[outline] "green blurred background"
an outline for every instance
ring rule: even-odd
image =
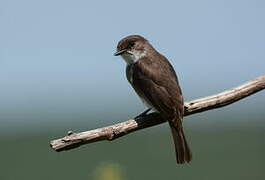
[[[213,125],[223,120],[222,117],[217,111],[212,113],[205,113],[205,115],[197,115],[185,119],[186,134],[193,152],[193,160],[190,164],[184,165],[176,165],[174,151],[171,138],[170,131],[166,124],[136,132],[111,142],[106,141],[85,145],[77,149],[58,153],[49,148],[49,140],[57,138],[65,134],[68,129],[73,126],[69,125],[59,129],[54,132],[53,128],[39,130],[42,132],[31,132],[31,130],[16,134],[1,136],[1,162],[0,166],[1,170],[1,179],[85,179],[105,180],[133,179],[209,179],[264,179],[264,153],[265,149],[264,136],[265,128],[264,123],[257,123],[264,113],[259,116],[254,114],[244,116],[243,118],[240,114],[234,114],[230,112],[237,108],[225,109],[229,112],[223,118],[228,118],[232,121],[240,117],[241,119],[236,123],[232,123]],[[79,124],[81,128],[74,128],[75,131],[99,127]],[[205,125],[201,125],[200,121],[207,121]],[[219,114],[216,118],[214,114]]]
[[[167,0],[154,2],[137,0],[133,1],[85,1],[49,0],[45,1],[31,0],[1,0],[0,5],[0,123],[0,180],[90,179],[95,180],[173,179],[221,179],[241,180],[248,179],[265,179],[265,110],[265,92],[260,92],[226,107],[186,117],[184,123],[186,134],[193,153],[194,160],[188,165],[176,165],[173,145],[169,129],[165,124],[136,132],[111,142],[100,142],[91,144],[66,152],[55,152],[48,146],[51,140],[62,137],[70,130],[78,132],[96,128],[120,122],[134,117],[146,109],[127,82],[124,74],[125,64],[119,57],[113,57],[117,42],[122,38],[130,34],[139,34],[147,38],[158,50],[169,58],[177,72],[186,101],[220,92],[248,81],[264,73],[265,61],[265,0],[228,0],[212,1],[208,0],[172,1]]]

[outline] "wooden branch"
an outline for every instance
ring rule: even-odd
[[[92,130],[79,133],[68,132],[68,135],[62,138],[54,140],[50,142],[50,146],[56,151],[60,151],[72,149],[84,144],[90,143],[103,140],[112,140],[130,133],[141,129],[146,128],[160,124],[166,121],[157,113],[152,113],[140,118],[130,120],[109,126]],[[253,94],[265,89],[265,74],[255,79],[244,84],[234,88],[215,95],[210,96],[190,101],[185,103],[185,116],[213,109],[222,107],[228,105]]]

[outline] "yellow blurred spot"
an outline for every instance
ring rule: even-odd
[[[123,172],[121,166],[119,164],[111,162],[105,162],[103,163],[98,165],[95,170],[95,180],[124,180],[123,176]]]

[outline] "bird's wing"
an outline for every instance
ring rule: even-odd
[[[136,62],[131,68],[131,83],[138,94],[141,97],[159,112],[160,112],[165,119],[169,122],[171,129],[175,146],[176,156],[177,163],[183,164],[183,163],[191,161],[192,156],[185,137],[182,125],[183,109],[183,100],[181,92],[176,75],[174,70],[170,64],[163,56],[156,59],[141,59]]]
[[[141,59],[135,63],[132,67],[132,81],[131,83],[139,96],[143,98],[157,110],[161,113],[166,117],[175,117],[177,113],[181,118],[183,113],[183,100],[180,87],[179,87],[177,78],[174,70],[167,60],[163,57],[156,61],[152,61],[148,59]]]

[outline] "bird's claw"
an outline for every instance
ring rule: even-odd
[[[147,115],[147,113],[152,109],[150,108],[146,110],[140,114],[135,117],[134,118],[134,119],[138,119]]]

